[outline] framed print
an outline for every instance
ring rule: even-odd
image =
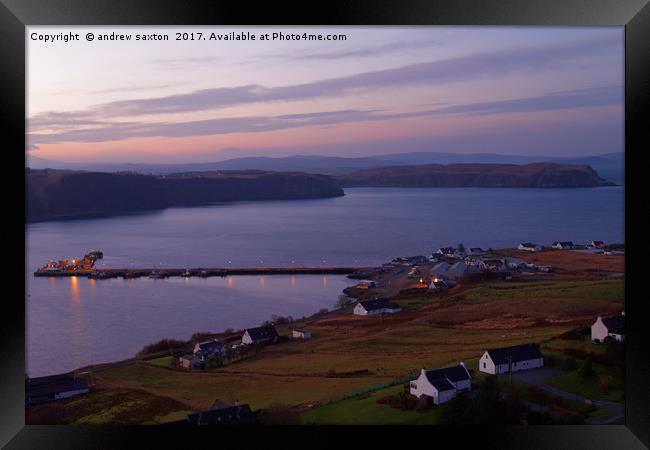
[[[315,437],[352,436],[373,439],[400,435],[500,448],[645,448],[648,444],[648,353],[641,290],[640,257],[642,155],[648,98],[649,8],[644,2],[549,2],[541,6],[522,2],[346,2],[305,7],[236,5],[230,2],[2,2],[3,107],[13,172],[24,174],[24,195],[9,181],[8,231],[24,237],[24,246],[8,252],[7,262],[25,266],[23,297],[10,296],[3,342],[3,443],[9,448],[120,448],[140,437],[168,446],[186,446],[225,437],[242,443],[254,437],[290,434],[299,446]]]

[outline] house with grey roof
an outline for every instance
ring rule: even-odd
[[[499,374],[524,370],[528,370],[543,367],[543,356],[539,349],[539,345],[535,343],[530,343],[514,346],[486,350],[479,360],[479,371],[491,374]]]
[[[609,338],[622,343],[625,339],[625,314],[623,311],[620,315],[604,316],[598,316],[597,320],[591,327],[591,338],[593,342],[603,342]]]
[[[471,377],[463,362],[458,365],[444,368],[432,369],[422,369],[418,378],[410,383],[410,394],[420,398],[425,395],[430,398],[433,403],[437,405],[450,400],[460,391],[471,391]]]

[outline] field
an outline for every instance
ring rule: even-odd
[[[301,423],[311,425],[392,425],[396,424],[405,425],[427,425],[436,424],[441,409],[434,407],[423,413],[415,410],[403,411],[393,408],[388,405],[377,403],[379,399],[388,395],[395,395],[403,390],[403,385],[397,385],[368,395],[341,401],[308,411],[301,415]]]
[[[255,410],[277,403],[291,406],[301,413],[303,421],[315,423],[434,423],[436,412],[401,411],[375,401],[402,386],[389,388],[360,399],[339,400],[351,392],[416,375],[423,367],[438,367],[465,361],[471,368],[485,349],[531,342],[543,343],[551,353],[562,354],[562,348],[576,347],[602,353],[602,348],[589,343],[553,339],[570,329],[591,324],[598,314],[619,313],[623,308],[624,281],[622,277],[596,276],[590,272],[575,273],[577,266],[622,271],[622,257],[582,254],[566,252],[541,252],[533,256],[557,267],[571,266],[573,270],[531,281],[499,281],[462,285],[443,295],[402,297],[396,300],[406,307],[400,314],[384,317],[365,317],[348,314],[327,315],[305,323],[315,337],[311,340],[286,342],[266,347],[257,355],[221,368],[190,372],[170,368],[169,357],[104,366],[92,371],[93,380],[107,392],[136,392],[173,402],[156,415],[132,408],[125,412],[91,417],[98,422],[116,417],[136,423],[154,422],[164,417],[173,419],[178,410],[205,410],[217,399],[247,403]],[[577,385],[571,372],[551,381],[561,389],[573,390],[596,399],[597,380]],[[613,399],[623,391],[618,380],[613,378],[607,398]]]
[[[109,390],[99,389],[86,395],[35,406],[28,409],[26,415],[26,423],[35,424],[73,424],[77,425],[108,424],[120,425],[143,424],[158,424],[183,418],[191,411],[182,403],[169,398],[131,389],[113,389]]]

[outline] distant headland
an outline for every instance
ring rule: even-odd
[[[512,187],[549,188],[564,188],[610,186],[617,185],[602,178],[589,165],[558,164],[542,162],[521,165],[511,164],[452,164],[446,165],[434,164],[382,167],[355,171],[347,174],[336,176],[335,179],[344,187]]]

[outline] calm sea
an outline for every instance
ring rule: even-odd
[[[547,245],[556,240],[624,242],[624,187],[578,189],[394,188],[347,188],[345,197],[317,200],[232,203],[190,208],[172,208],[161,211],[107,218],[39,223],[27,226],[27,364],[30,377],[70,370],[84,365],[132,357],[142,346],[162,338],[188,339],[193,332],[256,326],[274,314],[298,317],[332,306],[343,288],[353,283],[341,276],[256,276],[198,279],[132,280],[105,280],[34,278],[32,272],[49,260],[80,257],[92,248],[105,252],[97,267],[210,267],[318,265],[375,265],[403,255],[429,254],[440,246],[455,245],[506,248],[525,240]]]

